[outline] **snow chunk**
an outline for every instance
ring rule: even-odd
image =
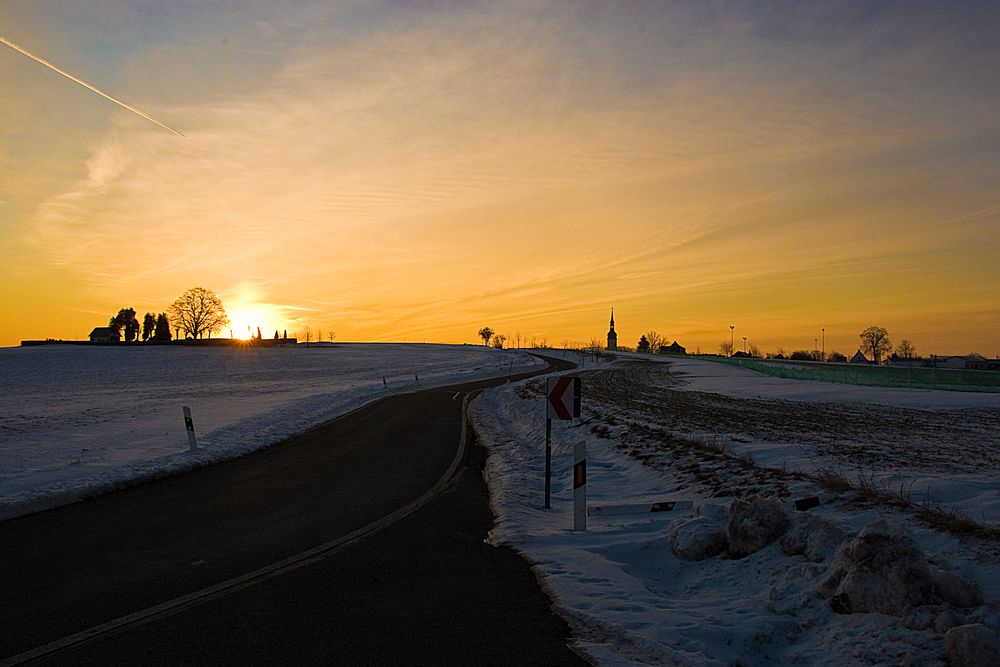
[[[820,585],[819,592],[830,600],[831,607],[839,613],[878,612],[900,616],[912,607],[945,602],[955,606],[967,607],[982,604],[982,595],[976,585],[954,574],[932,567],[912,536],[897,526],[891,526],[883,519],[866,528],[842,549],[831,573]]]
[[[972,624],[955,627],[948,631],[945,636],[949,664],[965,667],[990,667],[1000,664],[1000,639],[997,634],[981,624]]]
[[[756,552],[772,543],[787,531],[791,525],[791,520],[787,511],[777,499],[753,495],[746,499],[735,499],[730,508],[728,527],[729,552],[736,557],[744,557]]]
[[[682,560],[695,561],[701,561],[719,554],[727,549],[728,541],[726,527],[723,522],[702,515],[680,524],[671,534],[671,547],[674,554]]]
[[[837,552],[845,540],[851,536],[850,532],[831,521],[811,514],[799,513],[792,520],[791,528],[781,538],[782,549],[786,555],[804,555],[808,561],[821,562]]]

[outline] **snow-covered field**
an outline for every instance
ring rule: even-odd
[[[995,651],[974,664],[1000,664],[995,633],[1000,624],[1000,395],[876,388],[779,379],[711,362],[644,357],[580,370],[584,383],[584,422],[554,424],[553,507],[543,509],[544,378],[491,388],[472,404],[472,419],[490,454],[486,470],[498,519],[490,539],[516,548],[531,558],[583,648],[603,664],[686,664],[690,665],[823,664],[957,664],[957,644]],[[304,348],[56,347],[0,349],[0,519],[235,456],[269,445],[390,393],[534,369],[541,363],[525,354],[463,346],[339,345]],[[591,519],[588,532],[572,531],[571,447],[582,439],[589,447],[588,488],[591,506],[690,499],[692,510]],[[180,410],[191,406],[201,448],[190,453]],[[797,512],[793,500],[818,497],[821,505]]]
[[[487,475],[498,520],[491,539],[516,548],[533,560],[583,647],[603,664],[755,665],[759,664],[850,665],[1000,664],[1000,529],[1000,396],[851,386],[781,379],[703,360],[646,358],[584,371],[584,423],[555,423],[552,509],[543,507],[544,435],[543,380],[533,380],[488,390],[472,406],[472,419],[488,450]],[[588,491],[590,507],[669,500],[692,500],[692,510],[589,519],[588,532],[573,532],[572,449],[582,439],[588,446]],[[818,497],[821,505],[797,512],[793,501]],[[970,521],[948,512],[959,509]]]
[[[436,385],[502,375],[540,367],[543,363],[525,354],[470,346],[383,344],[340,344],[269,348],[121,347],[52,346],[0,349],[0,520],[49,507],[121,486],[237,456],[274,443],[357,408],[384,395]],[[200,449],[190,453],[181,409],[190,406]]]

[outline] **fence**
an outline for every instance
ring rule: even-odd
[[[918,368],[839,363],[799,362],[724,357],[711,355],[704,355],[699,358],[743,367],[776,377],[860,385],[984,392],[1000,392],[1000,372],[959,369]]]

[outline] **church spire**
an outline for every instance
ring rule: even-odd
[[[617,335],[614,328],[614,312],[612,307],[611,311],[610,328],[607,337],[607,348],[609,351],[613,351],[617,350]]]

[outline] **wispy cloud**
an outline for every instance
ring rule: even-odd
[[[754,285],[760,300],[771,283],[789,295],[787,276],[812,275],[809,289],[864,289],[864,271],[853,281],[838,268],[947,246],[959,253],[936,269],[957,275],[962,253],[1000,239],[989,215],[999,203],[978,184],[935,190],[934,183],[995,157],[991,151],[969,156],[962,143],[996,128],[991,94],[947,87],[963,110],[949,119],[935,93],[898,77],[951,47],[935,40],[923,50],[897,34],[872,57],[868,35],[891,29],[880,17],[875,27],[853,14],[833,40],[810,27],[808,12],[784,26],[776,16],[701,10],[684,4],[617,12],[590,6],[553,8],[513,3],[470,9],[373,16],[362,8],[337,9],[338,23],[315,9],[308,18],[253,17],[242,39],[266,40],[268,67],[234,74],[239,82],[196,102],[189,91],[208,87],[192,69],[186,92],[162,110],[187,131],[184,141],[119,115],[92,144],[79,176],[13,226],[37,258],[78,275],[95,301],[119,301],[125,285],[138,297],[163,305],[192,283],[205,284],[244,302],[240,286],[254,285],[253,301],[295,320],[323,326],[350,312],[349,332],[374,339],[446,331],[444,338],[488,317],[552,330],[583,327],[582,307],[603,310],[613,301],[649,319],[682,303],[702,320],[752,308],[744,285]],[[137,80],[178,57],[158,46],[126,69]],[[958,218],[982,237],[915,234]],[[801,290],[782,307],[813,317],[816,296]],[[234,48],[241,36],[229,43],[185,44],[185,50]],[[920,269],[900,262],[900,281],[920,279]]]

